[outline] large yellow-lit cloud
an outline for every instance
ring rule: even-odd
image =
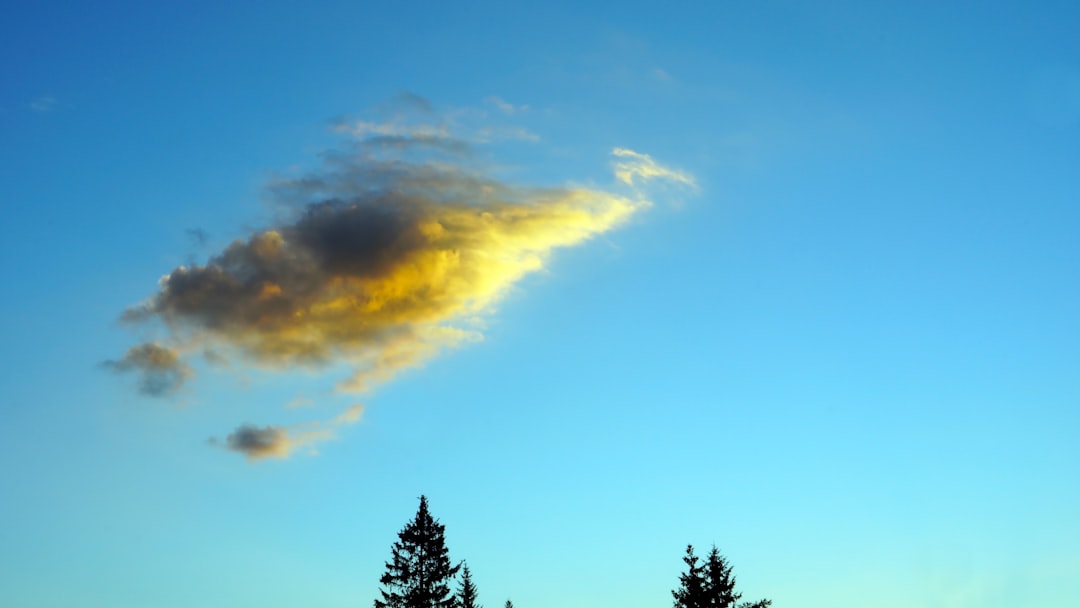
[[[160,319],[168,329],[171,348],[184,353],[206,348],[232,361],[279,368],[312,367],[345,362],[355,371],[338,383],[338,389],[363,391],[429,359],[440,351],[482,338],[473,320],[485,316],[519,279],[543,268],[554,249],[574,246],[623,224],[650,204],[640,186],[657,178],[692,185],[689,175],[665,168],[646,155],[620,148],[614,149],[616,177],[623,191],[565,187],[532,187],[509,183],[479,169],[469,161],[467,138],[453,138],[445,126],[364,123],[350,131],[356,140],[348,150],[329,155],[324,170],[303,178],[277,181],[270,189],[271,196],[294,209],[292,218],[235,241],[204,264],[178,267],[160,279],[157,294],[122,314],[126,322]],[[227,439],[253,457],[288,455],[288,436],[278,428],[243,427]]]

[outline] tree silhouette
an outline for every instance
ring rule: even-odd
[[[399,539],[392,547],[392,558],[386,565],[387,570],[380,579],[382,599],[374,602],[375,608],[453,608],[455,602],[448,583],[457,573],[460,566],[451,566],[444,538],[445,527],[431,516],[425,496],[421,496],[417,514],[399,533]]]
[[[463,562],[461,576],[460,586],[457,593],[457,608],[483,608],[477,601],[477,591],[476,586],[472,583],[471,573],[467,565]]]
[[[687,571],[679,576],[680,585],[678,589],[672,591],[675,601],[674,608],[703,608],[707,606],[705,599],[705,590],[706,582],[703,568],[698,564],[699,558],[694,555],[692,544],[688,545],[683,560],[687,567]]]
[[[767,608],[772,604],[771,600],[763,599],[756,602],[738,602],[743,595],[735,591],[735,580],[730,563],[722,556],[717,548],[713,546],[703,565],[698,565],[698,559],[693,553],[693,547],[688,545],[686,556],[682,559],[687,565],[689,571],[680,575],[680,587],[672,592],[675,599],[675,608]]]
[[[734,591],[735,580],[732,574],[731,566],[714,545],[706,559],[704,570],[706,579],[705,586],[705,606],[712,608],[733,608],[742,595]]]
[[[511,600],[508,599],[505,604],[504,608],[513,608],[513,604],[512,604]]]

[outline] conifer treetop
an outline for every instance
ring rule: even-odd
[[[449,583],[457,573],[460,566],[452,565],[445,542],[445,527],[430,515],[426,496],[421,496],[416,516],[398,533],[398,541],[393,544],[391,560],[386,563],[386,573],[379,579],[384,588],[380,591],[382,598],[374,601],[375,608],[454,608],[455,599],[451,593]]]
[[[478,596],[477,589],[472,580],[471,572],[465,562],[462,562],[460,585],[456,595],[457,603],[457,608],[483,608],[477,601]]]

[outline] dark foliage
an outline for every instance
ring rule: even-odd
[[[687,572],[680,574],[680,585],[678,589],[672,591],[675,601],[674,608],[703,608],[707,605],[705,601],[705,579],[703,567],[698,564],[699,558],[694,554],[692,545],[688,545],[683,560],[687,567]]]
[[[743,594],[735,592],[735,580],[730,563],[723,557],[714,545],[703,565],[699,565],[699,559],[693,554],[693,547],[688,545],[686,554],[683,559],[688,571],[680,575],[680,587],[672,592],[675,599],[674,608],[767,608],[772,604],[771,600],[764,599],[753,602],[739,602]]]
[[[457,602],[457,608],[483,608],[477,601],[477,590],[475,584],[472,582],[471,573],[467,565],[463,564],[460,583],[456,598]]]
[[[451,594],[449,582],[457,573],[460,566],[451,566],[444,536],[445,527],[432,517],[428,509],[426,497],[421,496],[418,510],[414,520],[410,521],[399,534],[399,540],[392,546],[392,560],[386,563],[386,571],[379,581],[385,588],[381,590],[382,599],[374,602],[375,608],[453,608],[456,600]]]
[[[706,560],[704,568],[706,578],[705,585],[705,606],[719,608],[733,608],[742,595],[734,591],[735,581],[731,566],[719,552],[717,548],[713,546]]]

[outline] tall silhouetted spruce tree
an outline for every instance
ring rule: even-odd
[[[688,545],[686,555],[683,559],[688,568],[687,572],[680,575],[680,587],[672,592],[675,599],[674,608],[767,608],[772,604],[771,600],[763,599],[756,602],[738,602],[743,594],[735,592],[735,580],[730,563],[720,554],[717,548],[713,546],[704,564],[699,566],[698,559],[693,552],[693,547]]]
[[[453,608],[456,600],[451,594],[449,582],[457,573],[460,566],[451,566],[444,538],[445,527],[430,515],[426,498],[422,495],[415,519],[406,524],[392,548],[392,559],[385,564],[387,569],[379,582],[385,587],[381,591],[382,599],[374,602],[375,608]]]
[[[472,583],[471,573],[467,565],[463,563],[462,574],[459,587],[456,598],[457,602],[457,608],[483,608],[477,601],[477,591],[476,586]]]

